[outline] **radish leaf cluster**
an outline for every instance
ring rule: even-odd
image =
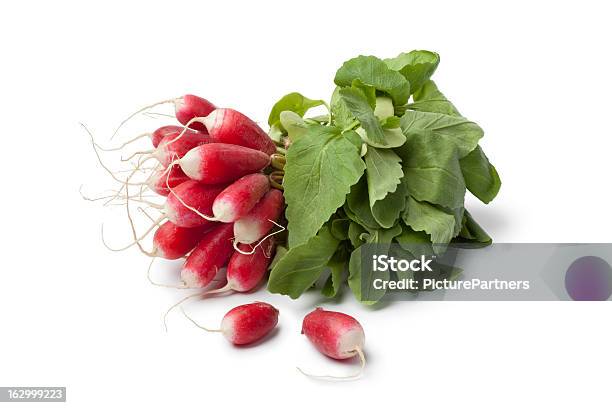
[[[491,243],[491,239],[465,208],[465,196],[468,190],[485,204],[496,198],[502,180],[478,143],[485,134],[476,123],[462,116],[431,79],[440,61],[438,53],[416,50],[385,60],[372,56],[359,56],[345,62],[337,71],[334,80],[336,86],[329,105],[294,92],[282,98],[273,108],[269,118],[271,138],[288,146],[283,180],[288,236],[286,247],[280,252],[271,273],[268,290],[296,298],[318,281],[324,273],[330,274],[321,292],[326,296],[336,296],[346,281],[358,300],[367,299],[370,304],[383,296],[385,292],[362,294],[360,248],[364,243],[399,244],[407,250],[414,244],[430,244],[432,253],[452,242],[469,242],[484,246]],[[328,116],[304,118],[308,110],[324,104],[330,111]]]

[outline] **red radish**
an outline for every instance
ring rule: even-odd
[[[150,137],[151,137],[151,141],[154,147],[157,147],[162,139],[169,135],[174,135],[174,137],[178,136],[182,132],[184,128],[183,126],[172,125],[168,125],[159,128],[152,133]]]
[[[262,151],[270,155],[276,152],[276,147],[274,143],[268,136],[263,129],[245,115],[235,110],[227,108],[217,108],[205,117],[198,117],[193,119],[189,122],[190,126],[194,123],[200,123],[204,124],[210,134],[218,141],[224,143],[238,145]]]
[[[274,239],[270,237],[252,249],[246,245],[242,245],[231,257],[227,266],[225,276],[227,284],[219,288],[213,288],[202,293],[195,293],[185,297],[168,309],[164,316],[164,325],[166,325],[166,319],[171,310],[193,297],[211,294],[225,293],[230,291],[243,292],[247,292],[255,288],[265,276],[272,259],[274,248]],[[180,288],[192,288],[193,282],[183,279],[183,285],[179,286],[161,285],[154,282],[149,278],[152,283],[161,286]],[[195,251],[189,256],[188,260],[197,251]],[[209,287],[208,283],[202,287]],[[206,281],[211,272],[208,272],[207,277]],[[220,260],[217,264],[221,264]]]
[[[212,208],[215,219],[221,222],[233,222],[245,215],[250,211],[270,188],[270,184],[267,175],[256,173],[242,177],[229,186],[218,195],[213,204]]]
[[[152,254],[162,258],[172,260],[181,258],[194,248],[202,238],[209,228],[208,226],[192,228],[185,228],[177,226],[168,221],[161,225],[156,231],[153,237],[153,249]]]
[[[215,276],[218,269],[222,268],[231,257],[233,250],[232,240],[233,234],[233,224],[219,224],[204,235],[199,243],[188,257],[181,270],[181,278],[187,287],[194,288],[201,288],[207,286]]]
[[[236,242],[250,244],[259,240],[267,234],[272,229],[283,210],[284,204],[284,198],[282,192],[273,188],[263,197],[247,215],[237,220],[234,224],[234,233]]]
[[[191,94],[187,94],[182,97],[178,98],[174,101],[175,109],[175,115],[177,119],[181,124],[185,125],[194,118],[207,116],[217,108],[212,103],[205,99]],[[193,122],[188,126],[194,129],[201,131],[206,131],[204,124],[197,122]]]
[[[246,147],[222,143],[209,143],[196,147],[185,154],[178,162],[182,169],[191,179],[199,181],[206,184],[217,184],[231,182],[245,175],[258,172],[267,166],[270,162],[270,157],[265,153],[252,149]]]
[[[184,174],[179,165],[173,165],[170,169],[156,171],[152,174],[147,183],[150,189],[159,195],[166,196],[170,193],[170,189],[173,189],[184,182],[190,180],[188,176]]]
[[[263,279],[272,260],[274,248],[274,238],[270,237],[261,245],[256,248],[254,254],[235,252],[232,256],[228,264],[227,273],[228,287],[239,292],[246,292],[255,288]],[[244,244],[239,246],[242,251],[247,252],[252,248]]]
[[[212,205],[217,195],[226,187],[222,185],[205,185],[193,180],[189,180],[172,189],[172,193],[168,195],[164,208],[167,218],[173,223],[178,226],[188,228],[196,227],[206,225],[212,222],[205,218],[212,213]]]
[[[194,148],[215,141],[208,134],[188,129],[182,135],[181,137],[178,137],[181,133],[168,135],[162,139],[155,150],[151,152],[151,155],[157,159],[165,168],[173,161],[181,158]]]
[[[121,122],[112,135],[111,139],[115,137],[119,130],[130,120],[137,115],[147,111],[157,106],[165,104],[173,104],[175,108],[175,115],[178,121],[186,126],[188,122],[190,127],[197,130],[205,130],[205,126],[201,123],[194,121],[190,123],[194,118],[205,117],[217,108],[212,103],[203,98],[193,95],[188,94],[180,97],[164,100],[144,107],[133,113]]]
[[[221,332],[227,340],[235,345],[244,345],[252,343],[264,337],[268,334],[277,326],[279,311],[270,304],[262,302],[255,302],[253,303],[237,306],[226,313],[222,320],[220,329],[210,329],[202,326],[196,322],[183,311],[186,317],[193,323],[200,328],[212,332]]]
[[[359,355],[361,362],[361,368],[359,372],[354,375],[346,377],[320,376],[313,376],[321,378],[353,378],[360,375],[365,365],[365,358],[363,352],[365,337],[363,329],[359,322],[351,316],[340,312],[326,311],[321,308],[317,308],[306,316],[303,321],[302,331],[318,350],[325,355],[334,359],[343,360]]]
[[[255,288],[262,280],[265,276],[272,259],[274,250],[274,238],[270,237],[252,251],[251,247],[247,245],[241,245],[240,248],[243,252],[235,251],[228,264],[226,274],[227,280],[227,284],[222,288],[206,292],[206,294],[221,293],[233,290],[237,292],[247,292]]]
[[[189,151],[194,148],[203,144],[214,142],[214,139],[210,137],[207,133],[195,131],[195,130],[184,128],[177,133],[170,132],[161,140],[155,149],[136,152],[121,161],[126,161],[138,156],[144,156],[139,159],[140,163],[151,158],[155,158],[165,167],[175,160],[181,158]]]

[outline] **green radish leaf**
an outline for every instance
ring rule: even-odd
[[[335,297],[339,292],[343,281],[348,259],[348,253],[344,246],[340,246],[328,263],[328,266],[330,270],[330,275],[321,291],[324,296],[329,297]]]
[[[501,180],[494,166],[489,161],[483,150],[478,146],[474,150],[462,159],[460,161],[461,170],[467,187],[479,200],[486,204],[492,201],[498,193],[501,186]]]
[[[344,218],[340,218],[332,220],[331,225],[330,231],[334,237],[340,241],[348,240],[348,231],[350,223],[350,219]]]
[[[268,124],[271,126],[280,124],[280,114],[284,111],[293,111],[301,117],[310,109],[324,104],[324,100],[313,100],[306,97],[297,92],[293,92],[284,96],[277,102],[275,104],[272,109],[268,119]]]
[[[455,216],[446,212],[437,207],[425,202],[420,202],[409,196],[406,209],[403,215],[403,219],[406,224],[416,231],[423,231],[430,235],[432,244],[448,244],[454,236],[455,222]]]
[[[440,59],[438,54],[430,51],[422,50],[414,50],[408,53],[400,53],[397,57],[389,59],[385,59],[385,63],[392,69],[399,72],[410,82],[412,94],[420,89],[426,81],[428,81],[438,67]]]
[[[354,295],[357,300],[365,304],[370,305],[374,304],[384,296],[387,290],[378,290],[371,286],[367,286],[369,292],[365,293],[362,292],[362,281],[366,281],[371,282],[373,279],[371,268],[365,271],[362,271],[361,253],[362,248],[358,246],[351,254],[349,262],[349,273],[348,284]],[[390,271],[384,272],[375,272],[377,273],[376,277],[385,280],[389,280],[390,276]],[[367,301],[363,299],[368,299]]]
[[[457,242],[466,242],[474,244],[481,244],[476,246],[482,246],[482,247],[490,245],[492,242],[492,238],[484,230],[473,218],[469,212],[465,210],[462,222],[462,228],[459,235],[456,239]]]
[[[378,201],[383,199],[390,193],[395,192],[404,174],[402,170],[401,159],[393,150],[387,149],[381,149],[373,147],[369,147],[365,156],[367,184],[368,184],[369,202],[371,207]]]
[[[403,75],[391,69],[381,60],[373,56],[359,56],[345,62],[337,72],[334,81],[338,86],[345,87],[352,86],[354,80],[359,79],[363,84],[371,86],[379,91],[386,92],[393,100],[395,105],[402,105],[406,104],[410,95],[410,83],[405,79]]]
[[[356,248],[360,246],[365,242],[362,238],[363,234],[367,233],[366,229],[361,225],[357,222],[352,222],[349,226],[349,237],[352,247]]]
[[[317,235],[311,238],[305,243],[292,247],[280,260],[271,271],[268,283],[268,290],[272,293],[278,293],[287,295],[294,299],[298,298],[301,294],[313,285],[325,269],[328,263],[334,254],[339,243],[337,239],[333,237],[326,225],[321,229]]]
[[[392,129],[383,128],[383,132],[385,136],[385,144],[376,143],[369,139],[366,132],[363,128],[359,127],[355,131],[360,137],[362,141],[371,146],[382,149],[389,149],[402,146],[406,141],[406,137],[402,132],[401,128],[390,128]]]
[[[307,123],[316,124],[328,124],[329,122],[329,114],[324,114],[326,115],[318,115],[313,117],[309,117],[305,119],[306,124]]]
[[[362,177],[359,182],[352,186],[350,192],[347,196],[347,200],[346,205],[350,211],[346,213],[352,220],[369,229],[376,229],[380,227],[374,217],[373,217],[369,203],[368,188],[366,177]]]
[[[356,119],[352,113],[346,105],[339,92],[341,88],[340,87],[336,87],[332,95],[331,102],[331,108],[333,119],[334,124],[340,128],[345,129],[349,128],[353,126]]]
[[[388,97],[384,96],[377,96],[376,100],[374,112],[375,116],[380,120],[383,121],[388,118],[394,116],[394,108],[392,99]],[[399,127],[399,125],[395,127]]]
[[[388,117],[380,121],[382,128],[388,130],[393,129],[400,128],[401,124],[401,121],[399,117],[393,116],[388,116]]]
[[[455,225],[453,231],[453,237],[456,237],[460,232],[462,228],[463,224],[463,219],[465,211],[465,207],[460,207],[452,209],[450,209],[441,207],[439,208],[450,214],[452,214],[455,220]]]
[[[426,201],[449,208],[458,208],[463,206],[466,189],[455,147],[442,138],[433,138],[425,134],[416,134],[401,147],[394,150],[402,159],[402,165],[405,177],[405,184],[410,195],[420,201]]]
[[[408,141],[412,138],[424,136],[431,140],[438,139],[442,139],[447,145],[456,147],[460,159],[464,157],[477,147],[479,140],[483,137],[484,133],[480,127],[475,123],[464,118],[437,113],[410,111],[406,111],[401,120],[401,124],[402,130]]]
[[[399,218],[400,214],[405,208],[407,196],[407,191],[404,183],[400,182],[397,186],[396,191],[388,194],[384,199],[375,202],[371,209],[372,215],[379,225],[385,228],[392,228]]]
[[[414,93],[413,97],[414,103],[408,104],[408,108],[416,111],[440,113],[452,116],[462,116],[457,109],[439,90],[433,80],[428,80],[418,91]]]
[[[272,270],[275,266],[284,256],[288,251],[286,247],[281,245],[277,245],[275,251],[275,255],[272,261],[269,266],[268,270]]]
[[[364,84],[361,80],[355,79],[352,83],[351,88],[361,90],[371,108],[374,110],[376,105],[376,89],[372,86]]]
[[[340,96],[351,113],[358,119],[362,126],[366,131],[368,139],[373,141],[373,142],[385,145],[385,136],[383,129],[375,115],[373,110],[368,101],[364,93],[359,88],[343,88],[339,90]]]
[[[393,242],[394,238],[395,238],[402,233],[402,229],[401,225],[397,224],[391,228],[382,228],[375,230],[369,231],[370,235],[369,243],[385,244],[389,244]]]
[[[357,150],[358,149],[361,152],[362,147],[363,143],[360,136],[359,135],[356,131],[346,131],[342,133],[343,137],[353,144]]]
[[[268,133],[268,135],[272,140],[276,142],[280,142],[282,137],[285,133],[280,127],[279,125],[272,125]]]
[[[340,128],[314,125],[309,127],[306,133],[290,146],[286,158],[285,173],[283,182],[285,199],[287,203],[286,217],[288,221],[289,240],[289,248],[305,243],[311,238],[344,202],[351,186],[359,180],[365,170],[365,166],[355,145],[340,133]]]
[[[375,289],[372,285],[366,285],[367,289],[367,293],[363,293],[362,282],[372,282],[376,278],[380,278],[387,281],[390,277],[390,271],[383,272],[381,271],[374,272],[369,266],[365,271],[362,267],[361,256],[362,247],[360,246],[352,252],[349,263],[349,276],[348,280],[349,286],[354,294],[356,299],[365,304],[374,304],[384,296],[386,290]],[[380,229],[370,231],[369,238],[366,243],[375,244],[390,244],[402,231],[401,225],[397,225],[390,229]],[[383,246],[377,250],[379,251],[386,246]]]
[[[405,250],[416,256],[423,255],[433,255],[434,253],[431,243],[431,237],[425,231],[416,231],[409,226],[403,223],[402,226],[402,233],[395,237],[396,242]]]
[[[289,138],[293,143],[306,132],[308,126],[301,116],[294,112],[290,111],[284,111],[280,113],[280,122],[282,126],[286,131]]]

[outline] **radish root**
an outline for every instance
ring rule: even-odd
[[[102,241],[104,246],[111,251],[116,252],[120,252],[129,249],[148,236],[153,230],[156,227],[165,219],[165,216],[161,216],[156,220],[154,220],[152,225],[139,237],[132,242],[122,247],[118,248],[113,248],[108,245],[104,237],[104,224],[101,225],[101,235]],[[154,252],[150,252],[151,256],[155,256]]]
[[[148,132],[145,132],[125,142],[118,146],[110,148],[106,148],[96,143],[95,144],[98,149],[105,152],[119,151],[121,150],[130,144],[145,137],[152,137],[152,133]]]
[[[181,311],[186,318],[190,321],[197,327],[208,332],[222,332],[222,330],[220,329],[211,329],[204,326],[203,326],[197,322],[186,313],[183,307],[180,307]]]
[[[360,367],[357,372],[353,374],[345,376],[323,375],[316,375],[308,373],[298,367],[296,367],[299,372],[306,376],[310,378],[321,380],[329,380],[333,381],[344,380],[354,380],[359,378],[363,373],[366,363],[366,359],[364,353],[360,347],[356,347],[354,351],[356,352],[359,357],[360,361]]]
[[[150,283],[155,286],[174,289],[194,289],[196,288],[189,287],[183,283],[180,285],[175,285],[158,283],[153,280],[151,275],[152,271],[152,267],[154,262],[157,258],[152,258],[147,270],[147,278]]]
[[[115,130],[110,139],[111,141],[123,126],[133,118],[139,114],[144,112],[157,106],[169,103],[175,103],[180,97],[164,100],[144,107],[133,113],[123,120]]]
[[[167,320],[167,318],[170,312],[177,307],[178,307],[183,303],[188,300],[195,297],[204,295],[202,294],[204,293],[198,292],[187,296],[183,298],[179,301],[171,306],[165,313],[163,317],[163,322],[166,333],[168,331]]]
[[[239,248],[236,240],[233,241],[233,246],[236,251],[244,255],[251,255],[255,253],[258,247],[264,243],[266,239],[270,237],[280,233],[286,230],[285,227],[270,219],[267,220],[281,229],[265,236],[253,247],[251,251],[244,251]],[[268,258],[272,255],[269,253],[265,255]]]
[[[170,194],[174,195],[181,204],[182,205],[204,219],[210,221],[218,221],[218,219],[214,217],[208,216],[202,213],[195,208],[186,204],[179,195],[175,194],[173,189],[170,187],[169,183],[170,171],[166,175],[166,186],[170,193]],[[168,167],[170,170],[174,165],[178,163],[178,160],[173,160]]]

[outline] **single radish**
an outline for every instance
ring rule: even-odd
[[[169,135],[174,135],[174,137],[178,136],[182,132],[184,128],[183,126],[170,125],[160,127],[156,130],[150,135],[151,141],[154,147],[157,147],[162,139]]]
[[[199,328],[211,332],[221,332],[228,341],[235,345],[244,345],[252,343],[264,337],[268,334],[277,326],[279,311],[270,304],[262,302],[255,302],[253,303],[237,306],[226,313],[222,320],[220,329],[209,329],[199,324],[190,317],[183,311],[186,317]]]
[[[218,221],[227,223],[235,221],[249,212],[270,189],[270,184],[267,176],[260,173],[257,173],[244,176],[233,183],[220,193],[215,200],[212,207],[214,218]]]
[[[172,193],[170,193],[163,208],[168,220],[178,226],[188,228],[197,227],[212,223],[206,216],[212,214],[212,205],[217,195],[226,187],[222,185],[205,185],[193,180],[189,180],[172,189]]]
[[[168,221],[159,226],[153,237],[153,249],[152,253],[156,256],[166,259],[172,260],[181,258],[191,251],[203,237],[209,228],[209,226],[198,227],[194,228],[185,228],[177,226]]]
[[[240,245],[241,252],[236,251],[232,256],[228,264],[227,271],[227,287],[238,292],[246,292],[255,288],[262,280],[265,276],[274,254],[274,237],[268,237],[262,245],[258,246],[252,254],[247,253],[252,249],[247,245]]]
[[[182,133],[174,134],[169,134],[162,139],[155,150],[145,153],[150,153],[154,157],[165,167],[166,167],[172,162],[183,157],[191,150],[196,147],[216,141],[212,137],[205,133],[187,129],[182,135],[181,137],[177,137]]]
[[[187,94],[182,97],[178,98],[174,101],[175,109],[175,115],[177,119],[181,124],[185,125],[194,118],[207,116],[217,108],[212,103],[205,99],[191,94]],[[197,122],[193,122],[188,126],[194,129],[201,131],[206,131],[204,124]]]
[[[323,310],[322,308],[316,308],[314,311],[305,316],[302,327],[302,331],[318,350],[325,355],[333,359],[342,360],[359,355],[361,362],[361,368],[356,374],[346,377],[324,376],[314,376],[304,373],[310,376],[320,378],[343,379],[358,377],[362,372],[365,365],[365,357],[363,353],[365,338],[364,330],[358,321],[352,317],[343,313]]]
[[[231,257],[233,250],[232,240],[233,234],[233,224],[219,224],[207,232],[202,238],[198,244],[188,257],[181,270],[181,278],[186,287],[195,288],[201,288],[207,286],[217,273],[217,270],[223,267]]]
[[[152,174],[147,183],[148,187],[157,194],[164,196],[168,196],[170,190],[185,182],[191,180],[182,170],[179,165],[172,165],[169,169],[156,171]]]
[[[254,249],[247,245],[240,245],[240,251],[237,251],[232,255],[228,264],[226,273],[227,283],[224,287],[207,292],[204,294],[222,293],[230,291],[243,292],[247,292],[255,288],[262,280],[265,276],[274,254],[275,243],[273,237],[269,237]]]
[[[205,117],[215,110],[216,108],[212,103],[205,99],[191,94],[182,96],[161,101],[146,106],[131,114],[121,122],[114,132],[111,138],[114,138],[121,128],[134,117],[139,114],[147,111],[157,106],[165,104],[173,104],[175,109],[175,115],[178,121],[184,125],[187,125],[193,129],[205,131],[205,125],[197,121],[191,121],[195,118]]]
[[[263,197],[248,214],[237,220],[234,224],[234,234],[236,242],[248,244],[254,243],[264,237],[273,227],[283,211],[284,203],[284,198],[282,192],[273,188],[267,193]]]
[[[192,179],[207,184],[216,184],[232,182],[245,175],[258,172],[270,164],[270,156],[260,151],[241,146],[222,143],[209,143],[196,147],[185,154],[181,159],[177,161],[184,172]]]
[[[187,152],[196,147],[204,144],[214,142],[214,139],[206,133],[186,128],[182,128],[178,133],[170,132],[159,142],[156,148],[142,151],[138,151],[134,153],[126,158],[122,158],[122,161],[126,161],[138,156],[140,156],[139,163],[141,163],[152,158],[157,159],[164,167],[168,167],[170,163],[184,156]]]
[[[253,121],[243,114],[233,109],[225,108],[217,108],[206,116],[194,118],[188,122],[190,127],[195,123],[204,124],[209,133],[218,141],[224,143],[243,146],[262,151],[270,155],[276,152],[276,147],[274,143],[262,128]]]

